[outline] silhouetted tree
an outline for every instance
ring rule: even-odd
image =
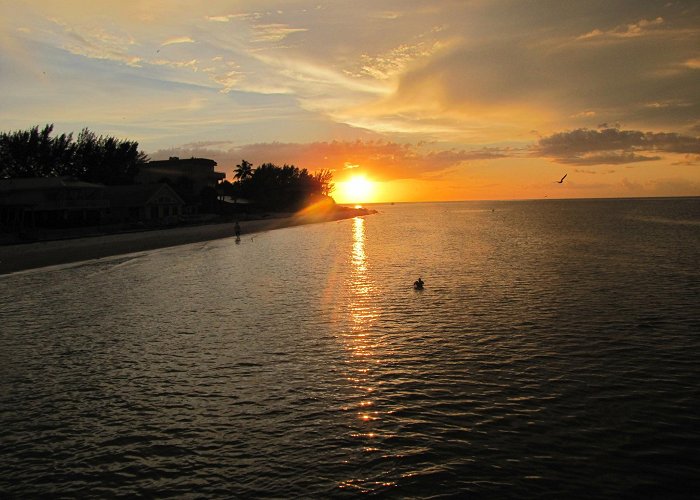
[[[315,175],[310,174],[306,169],[300,169],[292,165],[285,165],[280,167],[271,163],[264,163],[255,169],[249,177],[235,182],[232,187],[239,186],[243,196],[254,200],[263,207],[270,209],[291,209],[295,210],[305,205],[315,196],[327,195],[332,188],[332,173],[328,171],[323,171]]]
[[[333,174],[331,170],[323,169],[314,174],[313,177],[316,182],[320,184],[320,193],[326,196],[330,196],[330,193],[335,189],[335,185],[332,181],[333,177]]]
[[[86,128],[79,134],[76,146],[76,161],[75,176],[82,180],[110,185],[121,184],[132,184],[141,166],[148,162],[148,157],[142,152],[138,151],[138,143],[133,141],[121,140],[111,137],[97,136]]]
[[[147,156],[138,150],[137,142],[96,135],[87,129],[80,132],[76,142],[71,134],[52,137],[53,125],[47,125],[40,131],[37,125],[29,130],[0,134],[0,178],[37,177],[70,176],[84,181],[108,184],[128,184],[132,183],[141,166],[148,161]]]
[[[243,181],[252,176],[252,164],[246,160],[242,160],[241,164],[236,165],[234,177],[236,179]]]
[[[68,175],[73,165],[75,150],[72,140],[72,135],[61,135],[52,139],[53,125],[47,125],[41,130],[36,126],[26,131],[20,131],[0,134],[0,177],[4,178],[21,177],[45,177],[63,175]]]

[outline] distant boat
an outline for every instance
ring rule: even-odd
[[[424,283],[420,277],[419,279],[414,282],[413,287],[416,290],[423,290],[424,287]]]

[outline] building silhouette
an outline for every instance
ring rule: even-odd
[[[215,194],[216,185],[225,178],[225,174],[214,170],[216,161],[202,158],[181,159],[172,157],[168,160],[148,162],[135,178],[136,184],[111,186],[84,182],[67,177],[0,179],[0,233],[21,233],[38,228],[53,229],[127,225],[137,223],[149,225],[168,225],[199,213],[208,188]]]
[[[149,161],[140,171],[136,178],[136,182],[141,184],[166,183],[173,185],[184,194],[198,196],[204,188],[214,187],[226,177],[225,173],[214,171],[217,164],[214,160],[202,158],[181,159],[177,157],[171,157],[167,160]]]

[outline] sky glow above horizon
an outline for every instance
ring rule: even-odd
[[[414,0],[305,1],[145,0],[134,2],[66,0],[62,2],[0,0],[0,115],[3,132],[54,123],[56,132],[77,132],[86,126],[97,133],[135,140],[152,159],[197,156],[215,159],[229,178],[239,162],[290,164],[313,171],[330,168],[339,186],[362,174],[374,181],[374,201],[390,201],[700,195],[700,5],[695,1],[626,1]],[[353,202],[337,190],[338,201]],[[565,183],[554,183],[567,172]]]

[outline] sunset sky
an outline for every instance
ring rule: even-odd
[[[10,131],[53,122],[58,132],[77,132],[86,126],[97,133],[135,140],[152,159],[198,156],[215,159],[228,178],[239,161],[286,163],[311,170],[332,169],[339,186],[352,176],[362,175],[375,183],[370,201],[391,201],[700,195],[700,5],[699,1],[435,0],[274,1],[256,0],[24,1],[0,0],[0,129]]]

